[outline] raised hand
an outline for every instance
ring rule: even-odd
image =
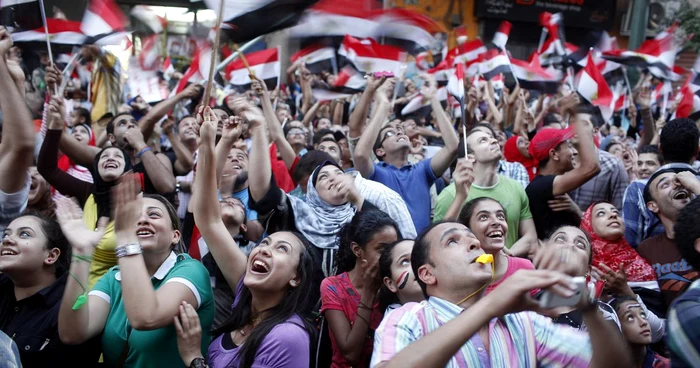
[[[203,88],[201,85],[192,83],[187,86],[184,90],[180,92],[180,96],[184,98],[191,99],[193,99],[203,92]]]
[[[141,189],[138,174],[133,174],[130,173],[122,175],[120,182],[113,190],[112,197],[112,201],[114,205],[114,229],[118,243],[124,244],[137,242],[136,229],[143,210],[143,198],[139,193]]]
[[[179,352],[182,359],[186,366],[190,366],[192,361],[198,357],[202,357],[201,348],[201,340],[202,330],[199,318],[195,309],[188,303],[183,301],[179,308],[179,316],[174,316],[173,321],[177,335],[177,343]]]
[[[464,197],[468,196],[469,191],[474,180],[474,174],[473,163],[469,160],[464,158],[458,160],[457,165],[453,174],[453,178],[455,183],[455,188],[457,193]]]
[[[635,295],[628,283],[626,277],[623,264],[621,263],[616,271],[601,262],[598,267],[592,267],[592,269],[596,275],[596,279],[602,280],[605,284],[605,289],[615,295],[620,295],[633,296]]]
[[[649,109],[651,106],[651,88],[648,86],[644,86],[642,87],[641,87],[638,94],[637,95],[636,102],[640,105],[640,109]]]
[[[362,259],[362,266],[363,274],[362,272],[363,281],[366,286],[370,292],[375,293],[379,290],[382,284],[382,280],[379,276],[379,264],[378,259],[374,261],[370,264],[368,259]]]
[[[209,144],[213,146],[216,138],[218,119],[213,119],[210,118],[202,120],[199,132],[201,139],[200,144]],[[210,107],[206,107],[205,114],[207,110],[211,111]]]
[[[2,55],[2,60],[6,60],[7,55],[13,45],[13,41],[10,34],[6,28],[0,26],[0,55]]]
[[[345,200],[351,203],[356,206],[360,206],[363,198],[357,189],[354,183],[354,177],[350,175],[343,175],[336,179],[335,179],[337,183],[335,189]]]
[[[164,134],[167,138],[173,137],[174,131],[175,121],[172,117],[168,116],[161,124],[161,128],[162,134]]]
[[[222,133],[222,137],[223,137],[232,141],[238,140],[242,133],[243,120],[238,116],[230,116],[224,123]]]
[[[48,128],[54,130],[61,130],[65,128],[65,111],[63,98],[60,96],[52,96],[49,103],[48,107],[47,122]]]
[[[436,96],[437,88],[437,83],[434,76],[430,74],[424,73],[419,77],[425,81],[421,87],[421,94],[427,99],[431,99]]]
[[[53,92],[56,87],[61,85],[63,78],[62,72],[58,68],[55,64],[46,67],[45,74],[45,79],[47,86],[48,90]]]
[[[542,314],[559,314],[555,311],[551,311],[540,309],[538,301],[531,296],[531,291],[537,289],[545,289],[562,297],[569,297],[573,296],[576,288],[572,281],[571,277],[559,272],[543,270],[517,270],[512,277],[508,278],[483,299],[488,299],[489,305],[494,317],[499,317],[506,314],[519,312],[528,310],[535,311]]]
[[[107,217],[103,217],[98,220],[96,229],[92,230],[87,228],[83,220],[83,212],[73,200],[65,197],[56,199],[56,216],[62,231],[71,245],[74,254],[86,256],[92,256],[95,249],[105,232],[107,224],[109,220]]]
[[[126,131],[124,138],[128,143],[135,151],[140,152],[143,148],[147,147],[143,134],[140,129],[136,128],[131,128]]]

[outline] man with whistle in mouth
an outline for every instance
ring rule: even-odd
[[[550,366],[582,367],[595,366],[616,367],[629,366],[631,362],[629,355],[620,353],[626,350],[619,333],[606,323],[597,311],[595,305],[585,297],[581,301],[588,332],[583,332],[553,324],[551,319],[538,313],[546,313],[530,295],[531,290],[540,288],[568,298],[574,295],[575,286],[571,278],[556,271],[534,270],[520,270],[484,297],[483,290],[493,279],[492,259],[486,258],[478,240],[466,226],[455,222],[443,222],[431,225],[417,237],[411,256],[411,265],[426,299],[419,303],[409,302],[386,316],[376,331],[371,367],[527,367]]]

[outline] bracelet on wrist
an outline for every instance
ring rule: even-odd
[[[203,368],[207,367],[206,362],[206,360],[202,357],[197,357],[192,360],[189,366],[189,368]]]
[[[116,258],[121,258],[129,256],[141,254],[143,249],[139,243],[129,243],[116,247],[115,254]]]
[[[150,147],[146,146],[137,153],[137,158],[141,159],[141,156],[147,152],[152,151],[152,149]]]

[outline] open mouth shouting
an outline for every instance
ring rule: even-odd
[[[680,200],[682,201],[687,200],[690,198],[690,194],[689,193],[685,188],[681,188],[673,193],[672,198],[675,200]]]
[[[504,236],[505,234],[503,230],[498,228],[490,230],[485,234],[487,236],[486,237],[492,240],[501,242],[504,240]]]
[[[251,263],[249,271],[254,274],[263,275],[268,274],[270,271],[270,266],[264,261],[256,257]]]
[[[117,169],[119,168],[119,164],[116,161],[112,160],[108,160],[103,164],[103,168],[106,169]]]

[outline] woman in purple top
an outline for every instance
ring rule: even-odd
[[[231,317],[214,333],[216,338],[208,348],[209,367],[308,367],[311,355],[310,350],[314,329],[303,319],[311,310],[318,294],[318,284],[313,283],[314,261],[308,244],[301,235],[289,232],[277,232],[264,239],[252,251],[247,259],[234,240],[222,221],[220,206],[230,206],[226,203],[220,204],[213,193],[217,193],[216,156],[213,150],[217,124],[212,121],[205,121],[201,128],[198,166],[193,195],[191,201],[196,224],[211,253],[218,264],[229,286],[237,290]],[[205,366],[199,346],[200,330],[196,315],[192,315],[191,307],[183,304],[179,318],[175,318],[180,353],[184,363],[192,367],[201,367]],[[240,129],[241,120],[233,116],[226,124],[224,134],[230,130]],[[231,209],[241,222],[244,217],[244,209],[238,205]]]

